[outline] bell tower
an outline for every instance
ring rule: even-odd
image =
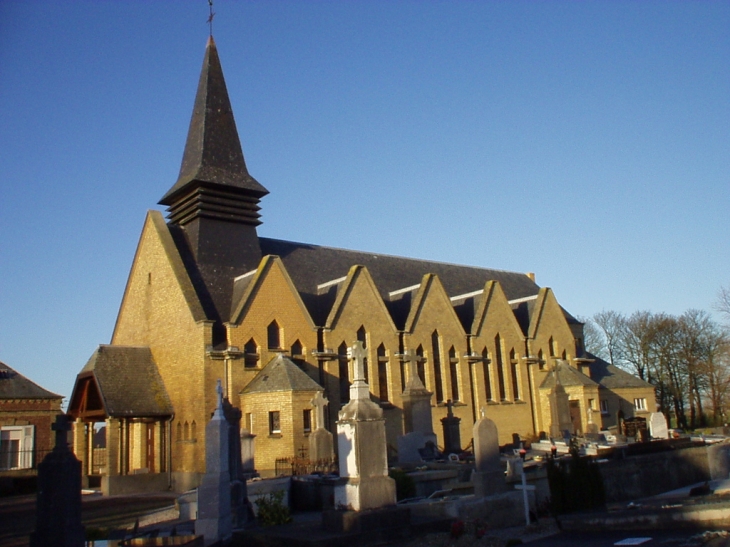
[[[241,146],[215,42],[211,36],[208,40],[179,176],[177,181],[158,203],[167,206],[168,225],[181,227],[197,267],[222,321],[228,319],[233,278],[257,267],[262,257],[256,228],[260,223],[259,200],[269,192],[248,173]]]

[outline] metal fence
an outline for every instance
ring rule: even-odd
[[[277,458],[275,462],[275,472],[276,476],[306,475],[314,473],[318,473],[329,474],[338,472],[338,465],[336,460],[322,460],[312,461],[305,457],[289,457],[287,458]]]

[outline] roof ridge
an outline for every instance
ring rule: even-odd
[[[519,274],[527,276],[527,273],[512,270],[508,270],[448,262],[436,260],[432,260],[392,254],[369,251],[349,249],[338,247],[300,242],[276,238],[266,237],[261,237],[258,239],[264,239],[272,241],[316,248],[326,249],[336,251],[364,254],[401,260],[406,260],[428,264],[426,263],[448,266],[506,273],[511,274]]]

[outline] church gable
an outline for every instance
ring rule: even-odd
[[[425,274],[419,288],[413,300],[405,325],[404,331],[413,334],[417,330],[437,326],[454,335],[464,338],[466,334],[446,292],[438,277],[433,274]]]
[[[558,303],[552,290],[548,288],[541,288],[530,316],[528,335],[531,341],[531,353],[545,360],[552,358],[561,358],[570,361],[575,357],[575,340],[571,329],[568,323],[564,312]]]
[[[284,352],[304,371],[313,379],[318,378],[318,366],[311,353],[317,349],[317,332],[314,324],[279,257],[265,256],[256,271],[242,276],[235,281],[236,285],[246,285],[234,288],[234,293],[241,293],[240,299],[234,305],[233,320],[228,326],[228,345],[242,350],[243,359],[236,361],[230,372],[234,388],[234,396],[247,386],[267,362]]]
[[[144,225],[125,290],[112,337],[112,344],[154,346],[157,332],[173,321],[179,329],[183,323],[191,327],[197,322],[208,319],[167,226],[158,211],[149,211]]]
[[[363,266],[357,265],[351,267],[346,278],[339,284],[335,301],[323,330],[323,341],[327,351],[337,356],[336,360],[329,361],[324,368],[324,379],[328,392],[340,403],[345,404],[349,399],[349,388],[354,372],[346,355],[347,349],[356,340],[361,341],[366,352],[366,377],[373,395],[384,402],[394,401],[394,396],[400,396],[401,373],[395,356],[398,352],[398,334],[390,315],[367,268]]]
[[[406,323],[406,347],[425,359],[425,384],[428,390],[434,393],[436,404],[443,403],[449,400],[467,404],[471,401],[467,369],[463,357],[466,352],[466,334],[438,277],[429,273],[424,278],[414,299]],[[474,417],[465,415],[461,417],[465,422]]]
[[[351,268],[346,279],[338,289],[335,302],[325,324],[325,328],[332,330],[348,329],[354,326],[353,333],[365,319],[367,322],[387,325],[387,329],[395,335],[396,329],[385,305],[367,269],[363,266],[356,265]]]
[[[501,332],[518,339],[522,339],[522,332],[516,318],[499,282],[495,281],[488,281],[485,285],[483,295],[481,299],[470,331],[474,337],[481,337],[493,332]]]

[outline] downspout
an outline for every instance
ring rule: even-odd
[[[172,471],[171,467],[172,453],[172,422],[174,419],[174,415],[173,413],[167,421],[167,438],[168,438],[166,454],[166,464],[168,479],[168,490],[172,491]]]

